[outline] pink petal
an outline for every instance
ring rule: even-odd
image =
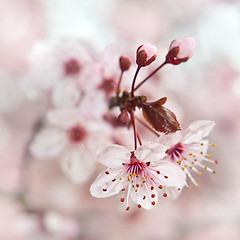
[[[99,148],[97,151],[97,155],[98,161],[105,165],[105,166],[113,168],[122,166],[122,163],[125,163],[130,161],[130,151],[126,148],[122,146],[114,144],[112,144]]]
[[[46,128],[48,129],[44,129],[37,134],[34,139],[30,147],[30,150],[33,155],[38,158],[52,158],[58,156],[63,150],[66,145],[66,140],[65,133],[60,130],[59,130],[52,128]]]
[[[195,142],[201,142],[202,140],[203,139],[209,135],[215,125],[215,122],[211,121],[208,121],[202,120],[200,121],[196,121],[190,124],[188,128],[188,129],[185,130],[182,138],[182,142],[185,144],[187,144]]]
[[[77,183],[82,183],[87,181],[95,169],[95,166],[94,161],[89,161],[89,158],[94,158],[93,154],[92,154],[86,151],[88,150],[82,149],[67,149],[61,157],[61,167],[64,173],[73,181]]]
[[[176,189],[180,188],[180,189],[186,185],[186,176],[182,170],[177,166],[174,164],[170,162],[166,161],[162,160],[164,161],[159,161],[156,165],[151,167],[154,168],[154,169],[160,171],[161,175],[160,176],[160,173],[158,177],[163,184],[164,185],[168,187],[176,187]],[[165,177],[166,175],[167,177],[167,178]]]
[[[146,209],[150,209],[156,205],[158,201],[158,193],[156,188],[152,189],[154,190],[148,189],[148,188],[144,183],[143,187],[139,187],[137,192],[133,189],[131,187],[130,192],[130,196],[134,202],[135,202],[142,207]]]
[[[181,132],[177,132],[175,133],[163,134],[154,141],[160,144],[164,145],[168,148],[172,147],[173,146],[178,143],[181,139]]]
[[[189,58],[192,57],[195,49],[195,41],[193,37],[187,37],[182,39],[176,40],[175,40],[171,43],[170,48],[171,49],[176,48],[174,47],[179,47],[179,51],[177,57],[177,58],[181,59],[185,58]]]
[[[121,174],[122,169],[114,170],[108,169],[107,171],[99,175],[90,188],[90,192],[92,195],[93,196],[99,198],[103,198],[111,196],[116,194],[120,192],[124,187],[125,181],[121,180],[120,179],[119,177]]]
[[[139,46],[137,50],[137,52],[136,63],[141,67],[142,67],[146,66],[150,64],[156,59],[157,55],[157,49],[154,45],[150,44],[144,44],[140,46]]]
[[[47,113],[47,119],[49,122],[51,124],[58,127],[65,129],[67,129],[77,124],[79,119],[79,116],[80,112],[75,108],[71,108],[69,109],[58,109],[52,110]]]

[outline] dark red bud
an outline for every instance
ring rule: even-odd
[[[127,71],[129,68],[131,64],[131,59],[130,61],[129,57],[125,56],[121,56],[119,59],[119,63],[121,71]]]
[[[127,125],[129,123],[130,119],[129,115],[127,111],[124,111],[120,113],[117,119],[117,120],[120,126],[121,125]]]

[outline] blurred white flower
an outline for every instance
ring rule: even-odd
[[[86,77],[86,71],[88,64],[92,62],[91,50],[80,42],[76,41],[66,41],[58,42],[42,41],[36,43],[29,57],[30,63],[30,69],[22,81],[22,87],[26,95],[30,99],[36,99],[49,90],[57,88],[54,92],[53,101],[54,105],[61,106],[63,103],[63,107],[72,103],[74,105],[76,101],[79,97],[76,91],[84,91],[84,84],[87,85],[89,82]],[[65,96],[65,100],[63,101],[58,97],[60,91]],[[66,82],[66,86],[58,86],[62,81]],[[81,85],[81,81],[85,82]],[[80,85],[83,89],[79,89]]]
[[[85,181],[88,179],[95,169],[95,152],[98,147],[109,142],[108,129],[104,122],[96,121],[85,116],[80,110],[75,108],[76,109],[67,109],[53,110],[48,112],[47,116],[48,122],[52,125],[41,130],[35,137],[30,147],[31,152],[35,157],[44,159],[55,158],[60,159],[60,164],[64,173],[74,181],[80,183]]]

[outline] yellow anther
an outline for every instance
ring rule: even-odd
[[[119,179],[122,180],[122,178]]]
[[[148,178],[148,176],[145,176],[145,178]]]
[[[205,166],[205,170],[209,169],[207,168],[209,167]]]
[[[185,170],[184,166],[183,168],[182,166],[182,170]]]
[[[211,155],[209,153],[208,158],[211,158]]]
[[[143,187],[142,183],[140,186],[141,187]]]
[[[215,147],[215,144],[212,144],[212,147]]]
[[[192,169],[192,166],[190,166],[190,169]]]
[[[202,154],[203,154],[202,150],[201,153]]]
[[[198,188],[199,187],[202,185],[198,184]]]
[[[196,156],[197,155],[193,155],[194,159]]]
[[[201,145],[204,145],[204,143],[201,143]]]
[[[202,175],[202,172],[200,172],[197,174]]]
[[[194,154],[190,153],[188,154],[191,156]]]
[[[137,189],[134,191],[137,192]]]
[[[192,188],[189,186],[186,188],[190,190]]]

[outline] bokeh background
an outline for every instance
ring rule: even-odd
[[[240,0],[87,0],[0,0],[0,217],[0,240],[117,240],[127,239],[154,240],[189,240],[193,239],[220,240],[240,240],[240,194],[239,177],[240,167],[239,163],[240,125]],[[134,60],[136,48],[141,44],[148,42],[156,45],[159,51],[158,62],[163,61],[171,40],[193,35],[196,40],[196,50],[194,56],[185,64],[178,66],[167,66],[158,75],[158,81],[146,83],[145,88],[154,95],[166,96],[175,108],[184,127],[194,120],[212,120],[217,123],[210,137],[210,142],[215,143],[217,147],[209,149],[213,158],[218,160],[219,164],[213,167],[216,171],[215,175],[204,172],[198,180],[201,186],[185,190],[176,201],[160,200],[158,206],[149,211],[143,209],[126,212],[119,202],[119,198],[97,199],[90,197],[89,186],[102,169],[100,165],[85,184],[76,184],[63,174],[56,161],[39,161],[30,155],[29,147],[36,129],[36,125],[48,109],[46,95],[37,99],[29,97],[22,85],[31,70],[33,62],[38,65],[40,74],[44,57],[39,63],[34,51],[40,42],[55,42],[82,41],[86,48],[99,54],[108,46],[114,48],[108,59],[115,58],[117,53],[126,54]],[[58,70],[51,68],[52,73]]]

